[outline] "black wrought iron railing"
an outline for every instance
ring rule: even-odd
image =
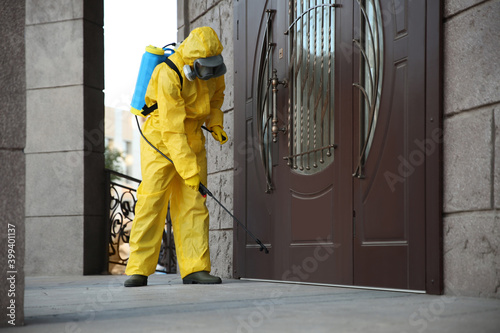
[[[142,180],[131,177],[109,169],[105,169],[106,179],[106,189],[109,189],[109,195],[106,196],[106,206],[109,210],[109,214],[107,214],[107,219],[109,234],[108,259],[108,268],[110,273],[115,274],[123,274],[126,265],[129,257],[129,242],[137,199],[137,188]],[[158,260],[157,271],[161,271],[167,273],[175,273],[177,268],[176,257],[170,214],[168,214],[166,219],[159,258]]]

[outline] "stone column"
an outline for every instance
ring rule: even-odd
[[[445,5],[444,32],[444,212],[444,277],[445,293],[457,295],[491,297],[500,298],[500,215],[498,211],[500,207],[500,92],[499,86],[500,72],[498,57],[500,50],[500,22],[498,18],[500,11],[500,2],[492,0],[488,1],[473,0],[469,1],[446,0]]]
[[[24,220],[25,210],[25,157],[23,151],[26,141],[26,106],[25,55],[24,23],[25,19],[25,1],[5,0],[0,0],[0,20],[1,24],[0,29],[0,77],[0,209],[2,213],[0,228],[0,326],[23,326],[24,316],[23,306],[24,302],[24,276],[25,224]]]
[[[50,0],[44,1],[26,0],[26,74],[27,96],[26,190],[26,275],[98,274],[106,270],[105,254],[107,250],[104,214],[104,97],[103,93],[104,85],[103,0]]]

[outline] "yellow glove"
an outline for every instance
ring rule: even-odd
[[[195,191],[199,191],[199,185],[201,180],[199,175],[197,173],[196,175],[185,180],[185,184]]]
[[[213,138],[221,143],[219,144],[223,144],[227,142],[228,138],[227,134],[226,133],[221,126],[217,125],[218,126],[213,126],[211,129]]]

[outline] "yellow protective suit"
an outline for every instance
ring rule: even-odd
[[[223,76],[204,81],[199,79],[192,81],[186,79],[182,69],[185,64],[192,66],[195,59],[221,54],[223,48],[214,30],[208,27],[202,27],[192,31],[174,54],[169,57],[184,76],[182,88],[177,73],[164,63],[157,66],[152,75],[146,94],[146,102],[148,106],[158,102],[158,109],[150,115],[143,126],[143,132],[146,138],[172,160],[175,166],[148,145],[145,141],[141,139],[141,168],[143,180],[138,189],[134,220],[130,240],[130,255],[126,270],[127,275],[139,274],[147,276],[153,274],[157,264],[169,200],[177,258],[182,278],[194,272],[211,270],[208,240],[209,222],[209,214],[205,204],[206,199],[198,192],[186,185],[185,180],[198,175],[204,185],[207,181],[207,164],[205,146],[205,137],[200,126],[205,125],[210,129],[216,126],[223,127],[223,114],[220,109],[223,104],[225,84]]]

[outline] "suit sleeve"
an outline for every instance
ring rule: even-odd
[[[225,84],[224,76],[219,76],[221,77],[215,78],[215,91],[210,101],[210,115],[206,121],[206,125],[209,129],[215,126],[219,126],[223,128],[223,113],[221,110],[222,105],[224,100],[224,96]]]

